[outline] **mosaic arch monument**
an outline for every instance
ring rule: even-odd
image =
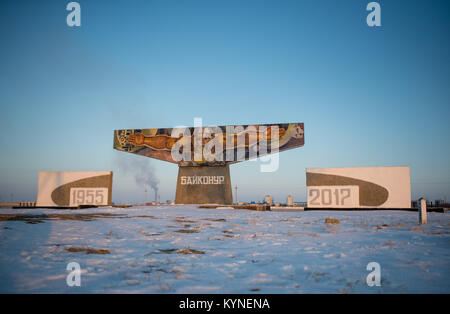
[[[244,125],[203,127],[187,127],[169,128],[114,130],[114,149],[178,164],[179,168],[175,204],[224,204],[228,205],[233,203],[229,165],[235,163],[261,157],[270,161],[274,154],[286,150],[304,146],[304,123],[282,123],[278,124]]]

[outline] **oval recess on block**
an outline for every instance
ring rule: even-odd
[[[71,188],[106,188],[110,189],[112,177],[111,175],[102,175],[100,176],[95,176],[78,180],[61,185],[52,192],[51,197],[54,203],[59,206],[70,206],[70,192]]]
[[[386,202],[389,196],[389,191],[385,188],[377,184],[367,181],[344,176],[316,173],[307,173],[306,178],[307,186],[336,186],[355,185],[359,187],[359,196],[360,206],[380,206]]]

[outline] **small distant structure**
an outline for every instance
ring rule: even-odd
[[[156,189],[154,189],[155,197],[154,203],[157,204],[159,204],[159,199],[158,190]]]
[[[294,205],[294,198],[290,195],[288,195],[287,198],[286,205],[289,207],[293,207]]]
[[[264,203],[270,205],[274,204],[273,203],[273,200],[271,196],[270,195],[266,195],[264,198]]]

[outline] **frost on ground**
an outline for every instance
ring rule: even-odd
[[[316,293],[450,293],[450,218],[448,214],[428,213],[428,225],[417,225],[418,213],[401,211],[380,211],[334,212],[328,211],[286,212],[262,212],[226,209],[200,209],[195,206],[156,206],[129,208],[102,208],[71,211],[67,210],[39,209],[30,210],[0,209],[0,293],[60,292],[65,293]],[[81,287],[68,287],[66,283],[66,265],[75,261],[81,265]],[[367,287],[366,278],[370,271],[365,269],[369,262],[378,262],[381,267],[381,287]]]

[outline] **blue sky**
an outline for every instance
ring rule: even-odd
[[[276,173],[260,173],[258,162],[245,162],[231,166],[232,184],[238,186],[238,200],[258,200],[271,193],[276,201],[284,201],[289,193],[298,201],[305,200],[305,167],[386,166],[407,165],[411,167],[412,197],[450,198],[450,150],[449,146],[450,68],[449,21],[450,1],[380,1],[382,13],[381,28],[369,28],[366,22],[368,0],[315,0],[299,1],[239,0],[81,1],[81,27],[69,28],[66,23],[66,1],[1,1],[0,3],[0,146],[0,199],[8,202],[13,192],[15,200],[35,200],[39,170],[114,170],[113,201],[144,201],[143,188],[136,186],[133,176],[120,164],[133,162],[140,157],[112,150],[113,129],[168,127],[193,124],[194,117],[202,117],[204,125],[297,122],[305,122],[305,147],[281,153],[280,168]],[[148,159],[160,183],[161,200],[174,199],[177,165]]]

